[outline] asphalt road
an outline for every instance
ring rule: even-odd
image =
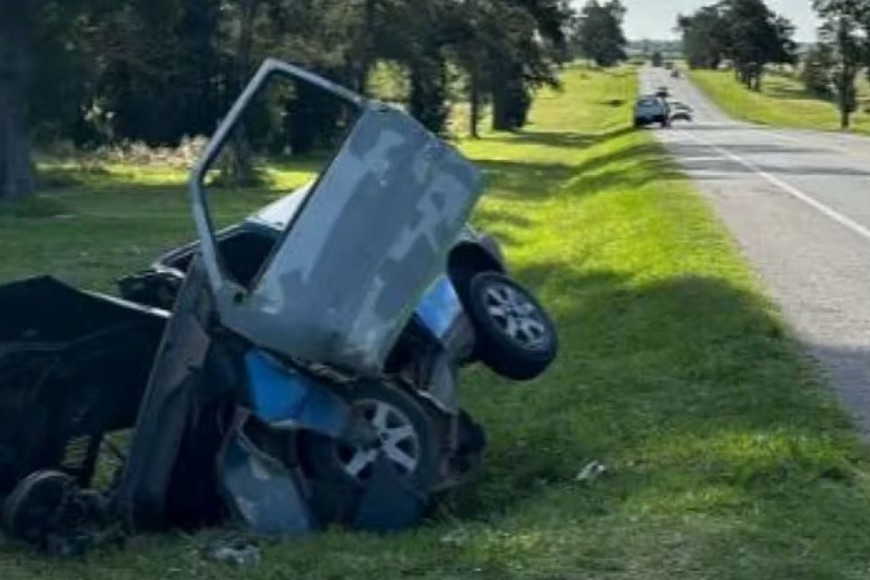
[[[667,130],[653,129],[683,168],[696,182],[761,278],[810,354],[820,362],[844,406],[853,413],[865,439],[870,441],[870,138],[811,131],[772,129],[731,120],[686,79],[672,79],[664,69],[647,68],[640,72],[642,92],[650,93],[660,86],[668,86],[673,99],[684,101],[696,110],[695,123],[680,123]]]

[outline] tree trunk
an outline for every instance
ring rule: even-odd
[[[375,33],[375,0],[365,0],[363,7],[363,25],[359,33],[359,37],[357,41],[357,51],[358,55],[354,76],[356,79],[356,90],[362,94],[366,94],[368,89],[368,77],[373,65],[374,56],[373,41],[371,35]]]
[[[852,101],[851,97],[854,84],[854,75],[850,73],[847,66],[844,66],[839,83],[839,95],[840,123],[841,129],[846,130],[850,128],[850,120],[852,109]]]
[[[26,93],[28,66],[28,13],[27,2],[21,2],[14,6],[3,8],[5,13],[0,23],[0,200],[20,199],[32,195],[34,188],[34,179],[32,171],[30,145],[26,125]]]
[[[470,136],[474,139],[479,139],[479,127],[481,112],[480,59],[478,53],[479,48],[479,35],[475,32],[473,36],[474,40],[469,52],[470,59],[469,64],[469,95],[470,107],[469,130]],[[466,0],[466,6],[469,16],[468,22],[475,30],[479,26],[478,22],[478,17],[477,4],[476,0]]]
[[[258,6],[258,0],[240,0],[239,5],[240,12],[239,35],[235,66],[235,84],[237,93],[242,91],[251,73],[251,62],[253,47],[254,22]],[[254,185],[258,181],[254,171],[252,155],[243,120],[234,131],[232,139],[232,152],[229,169],[229,181],[237,186]]]
[[[434,134],[443,134],[445,130],[450,111],[447,100],[448,94],[447,63],[439,47],[435,44],[430,42],[420,57],[409,63],[409,79],[410,85],[409,106],[410,114]]]
[[[493,95],[493,129],[497,131],[515,131],[525,126],[532,101],[530,93],[523,75],[523,65],[515,63],[500,64],[492,79]]]
[[[490,82],[492,89],[492,130],[497,131],[513,131],[518,128],[513,115],[514,103],[512,84],[514,83],[513,74],[515,66],[502,62],[493,64]]]
[[[510,121],[509,108],[509,95],[502,84],[494,83],[492,89],[492,127],[494,131],[512,131],[513,127]]]
[[[479,133],[478,129],[481,115],[481,102],[480,79],[478,64],[475,56],[470,73],[470,134],[472,138],[479,139]]]
[[[843,99],[841,99],[840,108],[840,126],[842,130],[848,130],[850,127],[850,112],[848,106]]]

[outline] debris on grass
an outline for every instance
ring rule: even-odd
[[[589,461],[581,470],[575,478],[575,481],[586,483],[594,481],[606,473],[607,469],[605,465],[597,461]]]

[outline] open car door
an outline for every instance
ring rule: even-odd
[[[481,191],[480,173],[466,160],[402,111],[367,99],[294,66],[275,60],[266,61],[219,129],[191,178],[191,197],[206,268],[221,323],[262,348],[293,357],[331,365],[364,376],[380,375],[384,362],[426,288],[433,283],[449,249],[466,220]],[[360,112],[332,160],[314,184],[259,275],[247,288],[231,278],[221,263],[206,199],[205,176],[224,148],[247,106],[269,83],[284,79],[311,83],[351,103]]]

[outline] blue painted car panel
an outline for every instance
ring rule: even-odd
[[[340,398],[318,381],[303,374],[297,370],[284,366],[259,350],[252,350],[245,355],[245,366],[247,374],[247,396],[251,411],[257,418],[275,428],[306,429],[334,437],[340,437],[347,431],[352,415],[350,409]]]

